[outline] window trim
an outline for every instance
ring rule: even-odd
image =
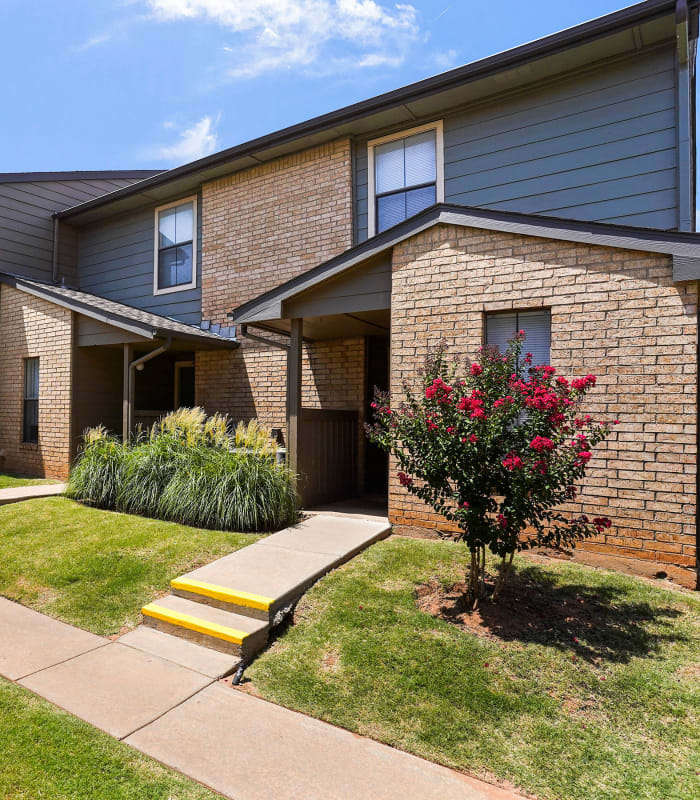
[[[189,290],[197,287],[197,268],[198,216],[197,195],[192,195],[159,206],[154,209],[154,247],[153,270],[153,292],[154,296]],[[169,209],[188,202],[192,202],[193,212],[192,265],[192,281],[186,284],[181,284],[172,287],[160,288],[158,284],[159,249],[159,217],[160,213]]]
[[[40,404],[41,359],[37,356],[27,356],[22,359],[23,368],[22,381],[22,409],[21,432],[21,443],[25,445],[38,446],[40,435],[40,421],[39,416]],[[36,439],[30,439],[26,438],[27,428],[27,415],[26,411],[28,402],[36,403],[37,432]],[[29,361],[36,362],[37,378],[37,392],[36,397],[27,397],[27,369]]]
[[[368,141],[367,145],[368,183],[368,239],[376,235],[376,202],[375,179],[375,148],[380,145],[434,129],[436,133],[436,203],[444,203],[444,130],[443,119],[432,122],[399,131]]]

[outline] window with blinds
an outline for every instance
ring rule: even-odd
[[[505,313],[490,313],[486,315],[486,345],[497,347],[504,354],[506,350],[508,341],[520,330],[524,330],[526,336],[523,347],[523,353],[532,353],[532,362],[533,366],[550,363],[551,328],[551,314],[549,310],[536,311]]]
[[[154,295],[196,287],[196,198],[193,197],[156,208],[156,229],[154,283]]]
[[[24,364],[23,422],[22,437],[25,443],[38,443],[39,431],[39,358],[26,358]]]
[[[370,167],[368,228],[370,236],[392,227],[437,202],[442,202],[444,193],[442,126],[441,121],[368,142]]]

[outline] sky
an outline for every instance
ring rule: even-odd
[[[0,0],[0,72],[3,82],[0,116],[0,172],[102,169],[166,169],[349,104],[518,45],[623,7],[625,0],[499,0],[454,0],[395,2],[380,0],[61,0]]]

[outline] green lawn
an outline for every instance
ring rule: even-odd
[[[376,545],[317,584],[299,604],[296,621],[245,673],[264,697],[443,764],[488,778],[508,780],[542,798],[581,800],[694,800],[700,796],[700,597],[663,588],[642,580],[562,562],[543,565],[521,559],[516,561],[519,577],[530,582],[530,591],[550,610],[514,636],[506,619],[503,638],[483,638],[417,609],[414,588],[435,575],[447,585],[462,579],[467,552],[461,544],[394,538]]]
[[[198,529],[161,521],[89,508],[61,496],[0,506],[0,594],[55,617],[101,635],[117,633],[125,626],[132,627],[137,624],[141,607],[166,591],[172,578],[258,540],[256,535]]]
[[[27,486],[41,484],[50,484],[57,483],[58,481],[47,479],[30,478],[19,476],[0,473],[0,489],[13,488],[19,486]]]
[[[9,800],[122,800],[213,800],[219,796],[142,755],[94,728],[18,687],[0,679],[0,797]]]

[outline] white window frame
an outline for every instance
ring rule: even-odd
[[[189,290],[197,287],[197,254],[198,232],[197,201],[197,196],[188,196],[154,208],[154,255],[153,278],[153,292],[154,296]],[[171,287],[159,288],[158,283],[159,241],[159,216],[161,212],[191,201],[193,209],[192,267],[192,282]]]
[[[436,134],[436,203],[444,203],[444,143],[443,120],[439,120],[424,124],[410,129],[406,129],[368,141],[368,153],[368,238],[376,235],[376,202],[375,179],[375,147],[393,141],[406,138],[430,130],[435,130]]]

